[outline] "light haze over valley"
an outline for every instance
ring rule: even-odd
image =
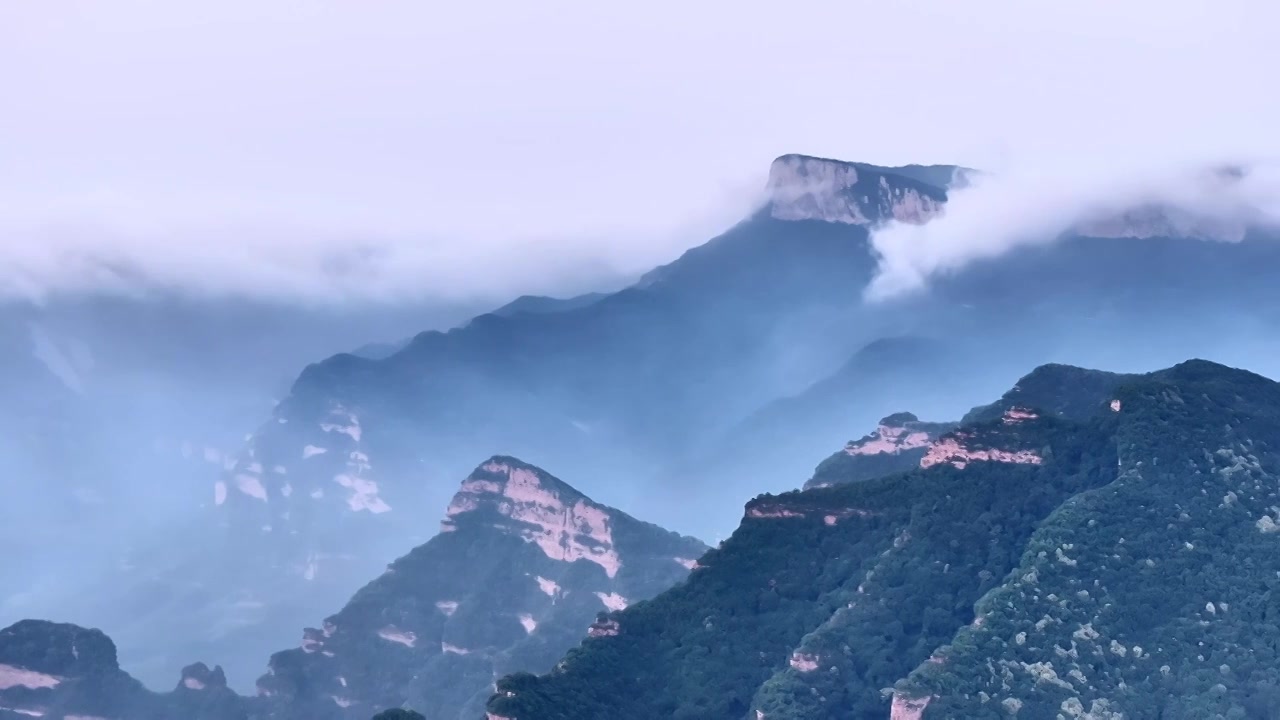
[[[475,720],[941,718],[1280,718],[1280,546],[1280,118],[1273,77],[1280,10],[1265,3],[864,3],[538,4],[155,3],[128,0],[0,7],[0,357],[0,542],[0,720],[249,720],[457,718]]]

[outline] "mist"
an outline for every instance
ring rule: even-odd
[[[1194,316],[1231,334],[1231,340],[1112,345],[1126,330],[1072,333],[1023,349],[1018,331],[976,370],[941,351],[935,365],[860,378],[824,405],[789,415],[773,406],[824,386],[860,348],[895,332],[948,339],[956,303],[910,306],[930,288],[986,261],[1052,243],[1072,228],[1141,205],[1174,205],[1211,228],[1272,224],[1280,215],[1279,98],[1271,91],[1280,8],[1244,0],[1199,4],[1084,2],[1052,7],[1001,0],[909,6],[878,3],[654,2],[622,9],[569,3],[451,5],[233,0],[202,6],[124,0],[112,3],[16,4],[0,10],[0,311],[6,413],[0,419],[0,454],[12,469],[0,510],[0,536],[18,559],[1,568],[0,623],[32,614],[98,626],[120,636],[126,667],[157,688],[194,659],[227,663],[235,686],[247,690],[269,651],[296,644],[298,630],[323,616],[270,618],[294,598],[268,584],[255,599],[235,594],[262,578],[237,575],[265,525],[253,504],[238,532],[220,534],[230,522],[216,513],[215,482],[252,458],[252,437],[282,427],[273,414],[307,367],[344,352],[382,359],[423,331],[452,329],[521,295],[613,291],[747,218],[762,205],[770,160],[791,151],[877,164],[954,163],[984,171],[973,186],[953,192],[943,218],[926,226],[889,225],[870,236],[879,273],[867,289],[836,272],[861,236],[849,228],[778,232],[743,244],[779,252],[692,273],[679,302],[630,306],[590,324],[530,324],[518,333],[491,318],[449,348],[472,360],[434,377],[435,356],[393,378],[438,382],[403,415],[389,414],[387,493],[404,522],[322,590],[323,612],[335,610],[366,580],[429,533],[463,474],[489,454],[514,452],[626,512],[714,541],[730,533],[749,496],[799,487],[817,461],[895,410],[947,421],[1005,389],[1034,364],[1051,360],[1149,370],[1201,353],[1271,372],[1272,345],[1251,339],[1272,326],[1254,317]],[[801,268],[772,302],[742,310],[791,261]],[[757,443],[769,457],[736,456],[754,419],[778,434]],[[185,562],[206,585],[157,582]],[[201,556],[231,534],[241,555]],[[1246,169],[1239,179],[1209,173],[1226,162]],[[628,363],[640,380],[594,371]],[[696,315],[680,335],[664,332]],[[810,303],[814,285],[832,291]]]
[[[1223,242],[1242,241],[1250,228],[1280,227],[1280,165],[1265,153],[1269,141],[1254,146],[1244,161],[1232,162],[1231,155],[1147,147],[1146,157],[1138,147],[1130,147],[1127,154],[1093,158],[1068,157],[1024,158],[1005,168],[975,174],[968,185],[951,193],[942,217],[925,225],[893,222],[872,232],[872,244],[878,260],[878,274],[866,290],[872,301],[923,289],[933,277],[959,271],[973,261],[994,258],[1018,247],[1055,242],[1070,234],[1110,234],[1122,222],[1150,235],[1159,235],[1164,228],[1176,228],[1174,235]]]

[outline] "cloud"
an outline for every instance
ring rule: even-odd
[[[1280,9],[1259,1],[1018,3],[1012,0],[908,4],[803,0],[783,10],[775,2],[711,0],[694,6],[669,0],[620,7],[556,0],[540,4],[383,2],[374,9],[337,0],[189,3],[117,2],[14,3],[0,21],[0,84],[7,92],[0,123],[0,295],[32,295],[156,284],[194,292],[308,299],[504,294],[595,283],[663,262],[727,226],[757,200],[770,159],[790,151],[884,164],[949,162],[998,170],[1059,151],[1123,158],[1122,137],[1160,148],[1199,147],[1205,137],[1266,138],[1280,122],[1270,73],[1280,62],[1270,29],[1280,23]]]
[[[637,221],[629,228],[627,215],[558,236],[554,227],[521,227],[518,220],[502,218],[502,202],[496,199],[488,217],[477,217],[471,229],[439,230],[430,218],[391,209],[382,217],[359,217],[324,209],[266,214],[248,212],[233,202],[179,209],[154,196],[157,212],[143,210],[141,198],[112,198],[33,215],[22,208],[0,206],[0,299],[44,300],[57,295],[97,292],[137,295],[152,291],[179,292],[198,297],[240,297],[304,303],[503,300],[525,293],[563,294],[596,289],[628,281],[746,216],[763,201],[763,188],[726,188],[698,215],[661,218],[658,223]]]
[[[1107,158],[1093,162],[1062,158],[1014,166],[977,176],[969,187],[953,192],[943,217],[923,226],[895,222],[873,232],[871,240],[880,267],[867,292],[869,299],[883,299],[923,288],[933,276],[956,272],[971,262],[996,257],[1017,247],[1055,242],[1070,232],[1122,238],[1128,230],[1137,236],[1161,235],[1172,226],[1174,235],[1223,241],[1240,240],[1248,227],[1280,225],[1280,163],[1256,162],[1239,166],[1165,159],[1125,166]],[[1237,176],[1236,167],[1247,168]]]

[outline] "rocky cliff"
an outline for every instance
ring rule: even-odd
[[[706,547],[698,541],[673,534],[597,503],[544,471],[509,457],[495,457],[479,466],[463,483],[447,509],[441,534],[392,564],[382,576],[362,588],[341,612],[327,618],[321,627],[305,630],[301,647],[272,656],[269,673],[257,683],[273,718],[367,718],[378,710],[406,706],[433,718],[473,718],[481,713],[495,678],[518,669],[546,671],[586,634],[597,616],[653,596],[682,580]]]
[[[860,225],[873,225],[892,220],[917,224],[928,222],[941,214],[947,198],[946,191],[953,183],[962,184],[967,170],[952,166],[927,166],[883,167],[794,154],[776,158],[771,165],[768,179],[769,209],[772,217],[783,220],[814,220]]]

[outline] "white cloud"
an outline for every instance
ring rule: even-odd
[[[1241,178],[1228,171],[1219,175],[1223,159],[1190,161],[1185,153],[1171,153],[1165,159],[1129,160],[1066,158],[1032,161],[979,176],[971,186],[952,193],[944,216],[924,226],[894,222],[872,233],[872,244],[879,261],[878,273],[867,290],[868,298],[880,299],[921,289],[936,275],[954,272],[975,261],[995,257],[1019,246],[1050,243],[1072,230],[1087,234],[1131,210],[1151,208],[1181,229],[1176,235],[1214,240],[1239,240],[1247,228],[1280,224],[1280,163],[1254,161]],[[1140,233],[1154,226],[1128,221],[1125,226]]]
[[[917,161],[1004,168],[1035,158],[1086,156],[1121,158],[1135,140],[1154,148],[1202,147],[1205,137],[1229,137],[1244,147],[1270,136],[1280,116],[1270,74],[1280,61],[1270,34],[1280,10],[1263,1],[1030,3],[984,0],[965,3],[706,2],[693,5],[665,0],[624,7],[577,2],[436,4],[393,0],[372,6],[334,0],[196,3],[58,1],[14,4],[0,12],[0,86],[6,88],[6,109],[0,116],[0,291],[34,294],[148,280],[201,292],[339,297],[420,295],[473,296],[499,285],[512,292],[536,291],[646,269],[724,227],[756,198],[771,158],[794,151],[888,164]]]

